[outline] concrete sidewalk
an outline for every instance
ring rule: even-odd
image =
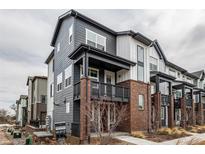
[[[187,143],[188,142],[192,140],[193,141],[200,141],[205,140],[205,133],[202,134],[192,133],[192,136],[184,137],[172,140],[161,142],[155,142],[143,139],[130,136],[126,135],[127,136],[116,136],[115,138],[120,140],[128,142],[133,144],[140,145],[174,145],[178,144],[182,145],[186,145]]]

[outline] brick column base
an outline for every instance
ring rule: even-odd
[[[194,101],[192,99],[192,124],[195,125],[196,125],[196,118],[195,105]]]
[[[90,134],[90,117],[88,116],[90,111],[90,79],[88,78],[81,78],[80,87],[80,143],[83,144],[89,143],[88,142]]]
[[[180,123],[181,127],[186,128],[186,113],[187,115],[186,110],[186,104],[185,99],[183,96],[180,100],[181,104],[181,125]]]
[[[168,109],[168,127],[173,128],[175,126],[174,117],[174,100],[172,95],[170,95],[170,103]]]
[[[155,131],[159,129],[160,127],[161,129],[161,114],[160,116],[161,112],[161,94],[158,92],[154,94],[154,100],[155,114],[154,129]]]

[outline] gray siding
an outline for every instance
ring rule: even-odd
[[[69,28],[73,23],[74,25],[74,19],[73,17],[69,17],[63,21],[55,44],[55,48],[54,57],[55,61],[54,80],[54,100],[55,104],[61,104],[58,106],[54,106],[54,124],[57,122],[61,122],[65,121],[66,123],[67,128],[67,132],[71,132],[70,131],[71,124],[73,120],[73,87],[71,86],[67,88],[64,88],[65,82],[64,83],[65,77],[64,79],[65,74],[64,70],[71,64],[74,62],[68,58],[69,53],[71,53],[74,49],[74,38],[75,36],[73,34],[73,40],[71,44],[69,44]],[[62,91],[58,92],[57,91],[57,75],[59,74],[61,73],[63,74],[63,78],[61,79],[63,80],[62,85]],[[66,113],[66,104],[64,104],[64,100],[66,99],[66,102],[70,102],[70,113]],[[58,52],[57,53],[56,48],[59,41],[60,43],[60,51]],[[73,76],[71,82],[73,83]]]
[[[93,26],[85,22],[78,19],[76,19],[75,26],[75,48],[79,46],[79,44],[84,43],[86,43],[86,29],[88,29],[101,35],[105,37],[106,37],[106,51],[112,54],[116,55],[116,37],[113,35],[100,29]]]

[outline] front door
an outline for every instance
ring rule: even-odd
[[[115,91],[113,90],[111,85],[114,85],[115,83],[115,73],[110,71],[105,70],[105,73],[104,78],[105,76],[104,80],[106,84],[105,87],[105,95],[110,97],[113,96],[114,96]]]

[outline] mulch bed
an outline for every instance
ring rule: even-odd
[[[120,140],[113,138],[112,137],[107,145],[134,145],[132,144],[131,143]],[[100,144],[99,139],[100,138],[92,138],[91,141],[91,145],[99,145]]]
[[[167,141],[179,138],[184,137],[191,136],[187,134],[186,135],[182,135],[179,137],[168,135],[162,135],[156,134],[152,133],[154,134],[149,133],[145,133],[145,138],[143,138],[154,142],[160,142]]]

